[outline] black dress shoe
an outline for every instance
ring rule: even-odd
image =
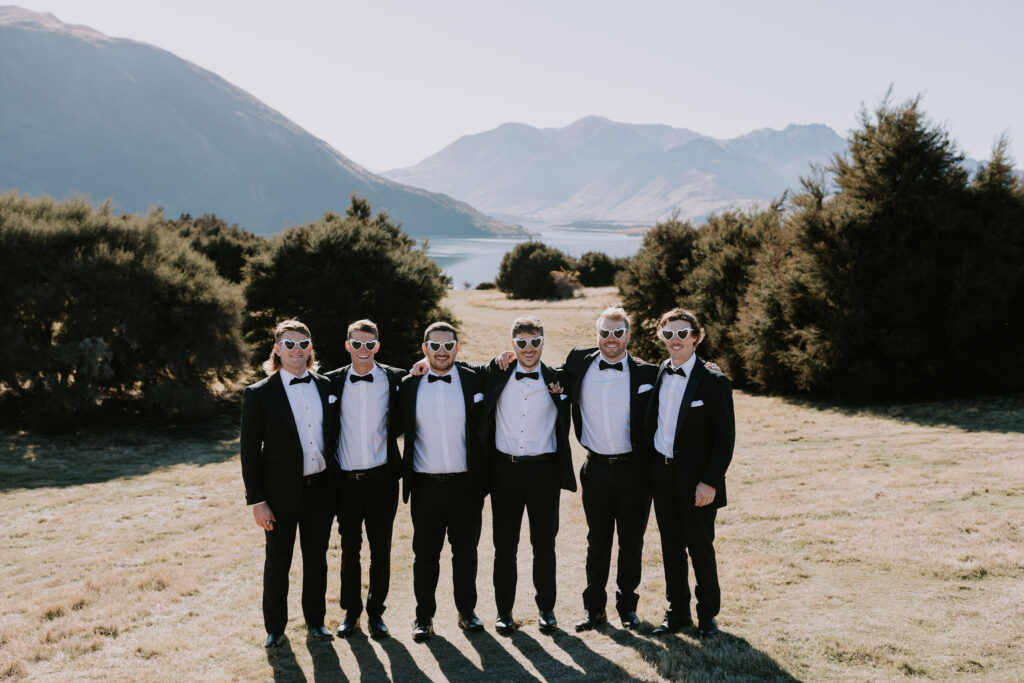
[[[324,625],[313,627],[308,627],[308,636],[310,640],[321,641],[332,641],[334,637],[328,629]]]
[[[516,626],[511,613],[505,613],[503,614],[499,614],[495,623],[495,631],[501,635],[511,635],[514,631]]]
[[[698,629],[699,638],[712,638],[720,633],[716,623],[712,617],[708,619],[703,619],[699,620]]]
[[[687,614],[682,614],[670,611],[666,613],[662,623],[652,631],[652,635],[658,635],[674,633],[693,626],[692,618]]]
[[[539,630],[543,633],[550,633],[557,630],[557,621],[553,612],[553,610],[540,610],[538,620]]]
[[[459,627],[469,632],[479,632],[484,630],[484,624],[473,611],[466,614],[460,614],[458,620]]]
[[[434,632],[431,620],[415,621],[412,637],[415,642],[422,642],[433,636]]]
[[[280,632],[276,632],[274,633],[269,633],[265,642],[264,647],[269,649],[277,647],[282,641],[284,634]]]
[[[335,634],[340,638],[346,638],[352,634],[357,628],[359,618],[359,614],[350,610],[346,614],[344,621],[339,626]]]
[[[607,623],[607,614],[603,611],[597,612],[593,612],[589,610],[585,610],[583,619],[577,622],[575,626],[576,631],[580,632],[594,629],[603,624]]]
[[[622,628],[635,631],[639,629],[640,621],[638,617],[634,611],[630,611],[628,612],[620,612],[620,619]]]
[[[389,629],[382,620],[382,616],[378,614],[368,614],[368,625],[371,637],[376,638],[384,638],[390,635]]]

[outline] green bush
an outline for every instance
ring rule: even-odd
[[[248,312],[244,330],[257,349],[257,361],[263,361],[269,352],[273,327],[281,319],[296,317],[311,327],[318,360],[325,369],[333,369],[351,361],[344,348],[348,323],[367,317],[377,322],[381,337],[380,361],[406,367],[421,356],[420,347],[424,328],[435,319],[453,321],[451,313],[440,304],[451,282],[432,259],[382,211],[373,217],[368,201],[354,196],[345,217],[329,212],[317,221],[286,229],[272,240],[267,251],[249,262],[245,290]]]
[[[849,154],[837,158],[823,175],[806,180],[773,246],[758,263],[738,319],[738,348],[755,384],[772,390],[791,389],[866,397],[891,396],[936,396],[1021,389],[1024,384],[1024,361],[1020,339],[1024,309],[1024,250],[1024,192],[1001,143],[990,162],[971,183],[956,147],[942,128],[928,123],[916,99],[894,106],[886,99],[871,116],[862,111],[860,128],[853,132]]]
[[[480,283],[476,285],[475,290],[492,290],[496,288],[495,283],[490,281],[486,281]]]
[[[73,426],[110,399],[141,404],[149,415],[163,419],[199,417],[212,408],[211,384],[238,371],[245,354],[239,331],[242,303],[239,289],[218,275],[211,261],[195,252],[184,239],[168,231],[159,212],[146,217],[112,215],[109,203],[95,209],[83,199],[58,202],[10,193],[0,196],[0,332],[16,352],[0,355],[0,386],[38,422]]]
[[[572,258],[559,250],[534,241],[520,243],[503,256],[495,282],[496,286],[510,298],[523,299],[546,299],[567,298],[571,293],[566,294],[567,288],[556,286],[552,272],[575,270]]]
[[[266,250],[270,242],[264,237],[240,228],[236,225],[228,226],[223,220],[212,214],[204,215],[194,219],[188,214],[184,214],[177,220],[167,222],[168,227],[187,239],[193,248],[213,261],[220,275],[233,283],[241,283],[245,265],[248,261]]]
[[[579,274],[579,282],[586,287],[597,287],[610,286],[614,284],[616,275],[626,267],[629,259],[625,258],[612,258],[602,252],[591,251],[583,254],[576,262],[576,268]]]

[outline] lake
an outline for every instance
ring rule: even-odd
[[[536,233],[533,237],[443,238],[430,238],[428,253],[452,279],[454,288],[464,288],[466,282],[471,288],[484,281],[493,281],[496,277],[502,257],[518,243],[532,239],[561,250],[575,257],[589,251],[602,252],[612,257],[633,256],[637,252],[642,241],[642,235],[628,235],[613,231],[562,228],[528,225],[527,228]]]

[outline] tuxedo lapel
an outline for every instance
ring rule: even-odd
[[[313,380],[318,390],[322,406],[322,426],[325,449],[325,457],[331,457],[332,445],[335,449],[337,444],[332,444],[333,438],[334,419],[329,398],[332,394],[332,384],[330,379],[317,374],[313,374]],[[338,409],[340,410],[340,400]]]
[[[578,401],[582,394],[582,387],[584,378],[591,365],[600,354],[600,350],[599,349],[586,356],[583,363],[580,371],[575,378],[574,396],[576,396]]]
[[[301,441],[299,437],[292,410],[287,395],[283,380],[279,370],[270,381],[271,391],[274,397],[274,401],[278,408],[283,420],[289,427],[290,433],[294,440],[294,444],[301,452]]]
[[[694,365],[687,383],[680,405],[674,438],[675,448],[679,448],[679,444],[683,444],[682,435],[686,418],[695,394],[700,383],[707,371],[703,366],[703,362],[698,356]]]

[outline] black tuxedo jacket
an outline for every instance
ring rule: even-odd
[[[240,437],[241,460],[247,505],[266,501],[275,515],[297,512],[302,493],[303,479],[303,453],[297,429],[280,372],[274,374],[246,388],[243,394]],[[338,468],[337,459],[329,452],[337,439],[335,432],[337,421],[336,406],[330,402],[331,382],[325,376],[310,372],[321,399],[323,412],[323,423],[326,465],[333,482],[337,480]]]
[[[401,404],[399,393],[402,379],[409,373],[405,370],[380,363],[375,364],[386,374],[389,388],[387,423],[387,463],[391,474],[396,478],[402,477],[402,461],[397,442],[398,436],[402,433]],[[343,392],[349,384],[347,380],[351,364],[326,373],[326,377],[332,381],[332,391],[337,398],[335,414],[334,418],[337,423],[336,435],[331,450],[332,457],[337,458],[340,435],[340,423],[342,399]]]
[[[517,362],[513,362],[507,370],[503,371],[492,360],[489,364],[482,366],[470,366],[482,374],[486,382],[485,395],[480,423],[480,436],[488,464],[497,454],[495,438],[496,434],[496,418],[497,404],[510,379],[518,369]],[[548,393],[557,411],[555,430],[556,430],[556,456],[559,468],[561,488],[570,491],[577,491],[577,485],[569,441],[570,410],[568,396],[564,393],[558,394]],[[557,371],[542,363],[540,367],[544,383],[549,384],[560,381]]]
[[[453,370],[458,372],[464,400],[466,425],[467,467],[474,488],[479,495],[485,496],[488,491],[486,466],[479,437],[479,424],[482,404],[483,400],[475,401],[476,396],[483,394],[485,387],[484,379],[479,373],[467,367],[456,365]],[[426,374],[421,376],[406,375],[402,381],[400,394],[404,439],[403,472],[403,501],[407,502],[415,485],[414,470],[414,450],[417,417],[416,410],[418,392],[421,382],[426,380]]]
[[[690,376],[681,402],[673,444],[673,455],[677,482],[683,491],[694,492],[697,484],[703,482],[715,488],[716,494],[712,506],[718,508],[727,505],[725,474],[732,457],[735,440],[735,423],[731,384],[724,374],[706,369],[703,360],[698,357]],[[659,367],[645,422],[645,432],[651,457],[659,457],[653,445],[659,418],[659,392],[669,361],[665,360]]]
[[[643,426],[649,400],[652,394],[650,388],[641,393],[639,389],[645,385],[653,385],[658,368],[654,365],[634,358],[627,354],[626,359],[630,374],[630,436],[632,452],[638,456],[633,459],[638,467],[646,467],[648,463],[646,457],[642,457],[646,444]],[[591,364],[597,362],[600,357],[599,349],[595,347],[575,347],[569,353],[559,372],[563,389],[568,391],[576,437],[581,443],[583,419],[580,405],[584,377]]]

